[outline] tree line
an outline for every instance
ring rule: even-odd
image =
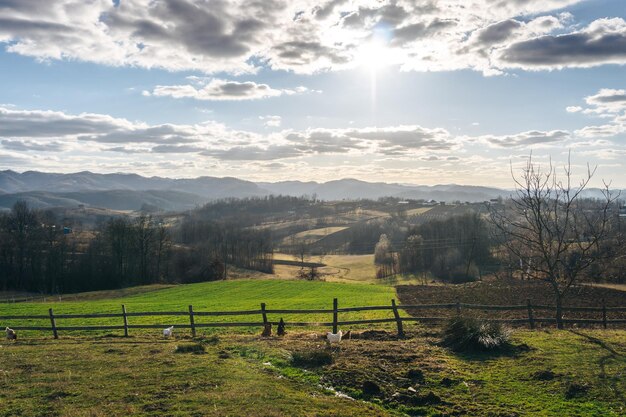
[[[68,228],[52,212],[31,209],[24,201],[18,201],[10,212],[0,214],[0,290],[26,291],[53,294],[116,288],[157,283],[191,282],[224,279],[230,266],[272,272],[272,240],[269,232],[259,232],[245,228],[232,222],[226,223],[203,219],[194,212],[186,213],[176,224],[166,224],[163,219],[145,215],[112,217],[80,235]]]
[[[433,220],[411,228],[404,234],[404,239],[395,245],[387,234],[382,234],[375,246],[374,252],[377,269],[377,277],[381,278],[398,273],[407,274],[427,274],[451,282],[465,282],[477,279],[487,269],[493,267],[494,261],[492,250],[494,243],[489,234],[489,224],[477,213],[468,213],[439,220]]]

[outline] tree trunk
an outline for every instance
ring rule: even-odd
[[[557,328],[559,329],[563,329],[562,304],[562,296],[557,290],[556,295],[556,318]]]

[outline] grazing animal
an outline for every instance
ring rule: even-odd
[[[329,344],[331,345],[336,343],[340,343],[342,339],[343,333],[340,329],[336,334],[329,332],[328,331],[326,337]]]
[[[5,329],[8,341],[9,340],[17,340],[17,333],[14,331],[16,330],[11,329],[8,327],[5,328]]]
[[[174,326],[171,326],[163,330],[163,336],[167,338],[173,336],[173,332]]]
[[[261,337],[270,337],[272,332],[272,324],[270,323],[265,324]]]

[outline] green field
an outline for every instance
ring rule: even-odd
[[[360,337],[344,341],[340,349],[328,350],[322,341],[307,332],[291,332],[284,338],[266,338],[232,333],[197,339],[194,343],[204,346],[204,354],[176,353],[177,347],[191,345],[189,337],[167,340],[148,335],[127,338],[113,337],[68,337],[57,340],[35,337],[0,343],[0,416],[40,417],[109,416],[317,416],[545,416],[626,416],[624,397],[626,389],[626,332],[617,330],[543,331],[518,330],[513,337],[514,349],[500,354],[457,355],[437,345],[438,333],[433,328],[413,331],[406,340],[396,340],[391,335],[375,340]],[[291,359],[302,352],[325,354],[333,363],[323,365],[301,365]],[[374,382],[381,388],[379,393],[367,396],[363,391],[364,381]],[[407,378],[408,370],[419,371],[419,380]],[[331,388],[356,399],[337,397]]]
[[[183,285],[116,298],[57,302],[35,302],[8,304],[0,304],[0,316],[15,315],[38,315],[47,314],[49,307],[57,314],[119,313],[123,303],[128,312],[177,311],[186,311],[191,303],[196,311],[216,311],[259,310],[261,301],[265,303],[268,309],[332,309],[332,298],[338,298],[340,307],[390,304],[390,300],[395,297],[395,289],[387,286],[287,280],[234,280]],[[100,318],[96,319],[57,319],[57,326],[105,325],[121,325],[121,318]],[[130,324],[188,324],[188,318],[184,316],[170,317],[129,317]],[[291,315],[269,315],[269,321],[278,321],[281,316],[287,321],[302,321],[325,322],[332,321],[331,314]],[[260,315],[248,316],[208,317],[196,318],[198,323],[220,321],[261,322]],[[339,320],[350,320],[389,317],[389,312],[374,312],[343,313],[339,316]],[[0,322],[0,326],[38,325],[49,326],[49,320],[5,320]],[[92,298],[97,298],[95,293]]]
[[[328,349],[321,336],[328,328],[287,328],[287,337],[260,338],[260,328],[226,329],[217,332],[203,329],[194,341],[186,329],[177,329],[173,339],[162,339],[160,330],[132,330],[129,338],[120,337],[123,331],[61,332],[59,340],[53,340],[50,332],[20,331],[18,342],[0,341],[0,416],[105,416],[116,415],[143,416],[447,416],[625,416],[626,330],[514,331],[512,348],[497,354],[456,354],[440,346],[439,327],[406,324],[408,339],[398,340],[392,326],[374,325],[375,333],[354,326],[354,339],[343,341],[341,348]],[[45,314],[50,306],[58,313],[119,312],[123,302],[129,311],[184,311],[191,302],[197,311],[254,310],[264,301],[269,309],[330,308],[334,297],[339,299],[340,307],[387,304],[395,297],[394,287],[369,284],[272,280],[237,280],[208,283],[79,294],[76,301],[0,304],[0,315]],[[187,324],[186,316],[172,317],[131,317],[131,323]],[[119,318],[107,319],[59,319],[57,325],[121,324]],[[340,320],[390,317],[387,311],[340,314]],[[286,321],[331,321],[330,314],[319,315],[285,316]],[[380,390],[373,395],[364,392],[365,383],[376,383]],[[293,361],[302,356],[324,358],[324,363]],[[261,322],[260,315],[226,319]],[[175,352],[185,346],[201,350],[200,354]],[[26,324],[15,319],[0,326]],[[49,326],[46,319],[30,323]],[[407,377],[410,371],[419,375],[417,380]]]
[[[238,342],[235,338],[225,342],[205,341],[206,354],[174,353],[179,342],[145,338],[110,338],[94,339],[28,340],[9,345],[0,345],[0,417],[53,417],[172,416],[380,416],[388,415],[374,405],[339,398],[305,380],[285,378],[273,369],[264,365],[254,343]]]

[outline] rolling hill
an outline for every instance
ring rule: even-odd
[[[393,197],[405,199],[447,201],[480,202],[502,196],[507,197],[513,191],[490,187],[449,184],[429,186],[378,182],[374,183],[348,178],[321,183],[310,181],[255,182],[229,177],[222,178],[205,176],[179,179],[160,177],[144,177],[137,174],[100,174],[86,171],[66,174],[28,171],[22,173],[6,170],[0,172],[0,208],[9,208],[16,200],[23,199],[38,207],[66,207],[81,204],[113,209],[136,210],[144,204],[152,205],[164,210],[184,210],[209,201],[226,198],[260,197],[269,195],[314,196],[322,200],[342,200],[377,199],[383,197]],[[601,198],[601,190],[589,188],[584,195],[591,198]]]

